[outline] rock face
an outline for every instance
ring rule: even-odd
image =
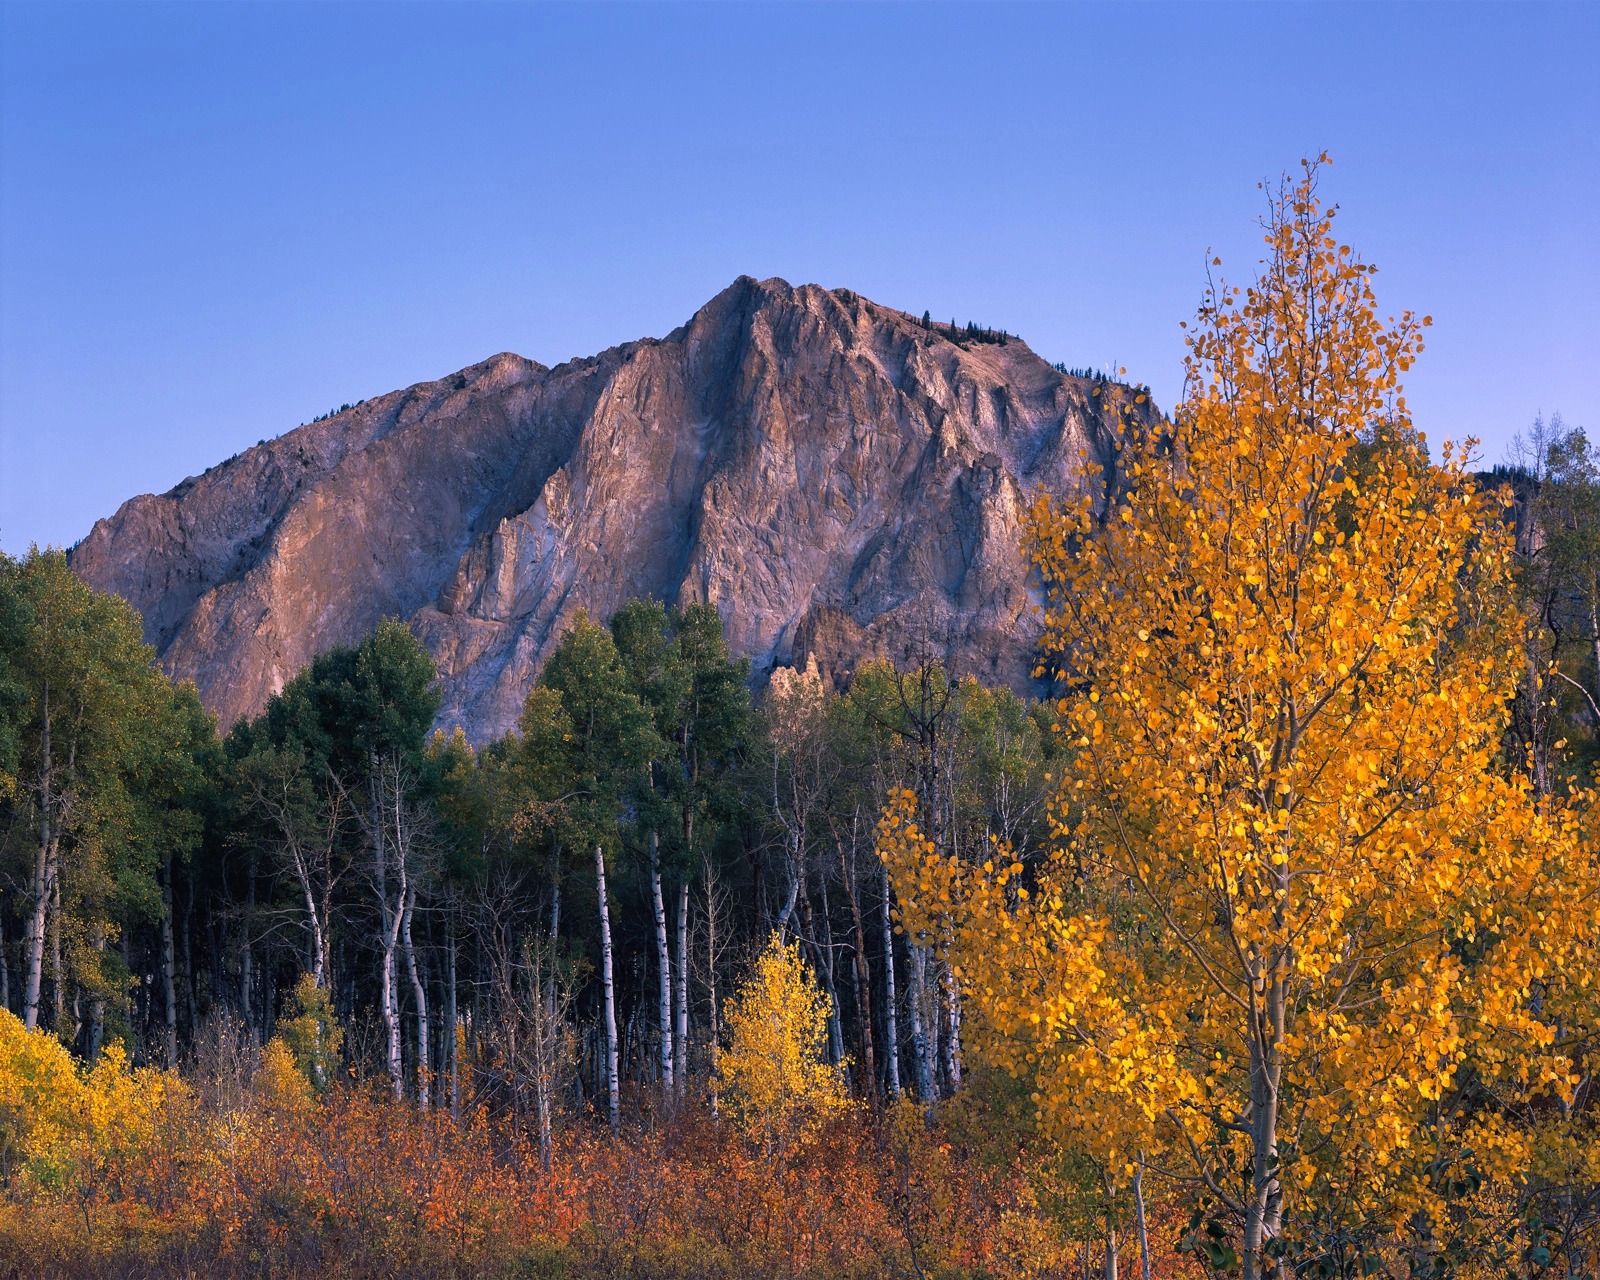
[[[956,344],[905,315],[849,293],[742,277],[664,339],[633,342],[550,369],[510,353],[376,399],[253,448],[164,494],[131,499],[71,552],[71,566],[89,585],[121,594],[143,613],[146,637],[171,675],[192,680],[224,726],[253,713],[318,651],[359,640],[384,616],[404,617],[437,660],[444,695],[439,721],[483,742],[513,726],[530,682],[580,608],[603,620],[631,596],[715,603],[735,653],[751,658],[756,675],[812,656],[837,680],[863,658],[931,649],[957,670],[1026,690],[1036,634],[1019,525],[1031,491],[1076,488],[1084,454],[1105,461],[1109,429],[1087,382],[1058,372],[1021,342]]]

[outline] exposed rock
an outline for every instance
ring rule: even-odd
[[[448,377],[380,397],[262,444],[159,496],[135,497],[71,552],[71,566],[92,586],[121,593],[143,613],[146,635],[173,676],[190,678],[224,725],[254,712],[319,650],[357,641],[385,615],[403,616],[437,659],[444,693],[440,719],[482,742],[513,725],[530,682],[579,609],[603,619],[632,596],[715,602],[733,648],[761,673],[811,657],[836,682],[862,657],[930,647],[960,671],[1027,689],[1036,629],[1019,541],[1021,515],[1033,490],[1068,491],[1079,482],[1082,453],[1104,460],[1107,428],[1087,382],[1058,372],[1020,341],[958,345],[903,314],[845,292],[743,277],[664,339],[634,342],[553,369],[504,353]]]

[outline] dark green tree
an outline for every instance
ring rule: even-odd
[[[633,689],[610,632],[580,612],[542,673],[528,712],[524,717],[524,737],[534,730],[544,738],[569,789],[558,814],[571,846],[593,848],[600,925],[602,992],[606,1033],[608,1114],[613,1132],[620,1126],[620,1089],[614,965],[606,860],[620,849],[620,831],[638,802],[649,762],[662,756],[662,747],[648,711]],[[555,693],[566,727],[553,720],[555,705],[538,693],[539,687]],[[562,728],[562,741],[555,741],[556,729]]]

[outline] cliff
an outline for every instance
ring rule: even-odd
[[[1033,490],[1068,491],[1079,483],[1082,453],[1104,459],[1108,426],[1086,381],[1059,372],[1020,341],[963,343],[848,292],[743,277],[663,339],[637,341],[551,369],[510,353],[370,401],[262,444],[160,495],[132,498],[71,552],[71,566],[89,585],[121,594],[143,613],[146,635],[173,676],[191,679],[224,725],[254,712],[319,650],[356,641],[388,614],[405,618],[438,661],[444,698],[439,720],[482,742],[513,725],[529,683],[579,608],[603,619],[631,596],[716,603],[735,653],[750,657],[757,674],[812,656],[837,679],[864,657],[932,648],[956,670],[1027,689],[1036,628],[1019,540],[1021,515]]]

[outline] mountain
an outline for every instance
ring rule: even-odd
[[[1037,628],[1019,534],[1032,491],[1065,492],[1079,484],[1083,454],[1105,461],[1110,417],[1099,412],[1092,382],[1059,372],[1017,339],[960,338],[848,292],[741,277],[665,338],[632,342],[551,369],[510,353],[363,403],[259,445],[162,494],[132,498],[70,552],[70,565],[89,585],[121,594],[143,613],[146,637],[171,675],[192,680],[224,726],[253,713],[319,650],[356,641],[386,615],[404,617],[437,660],[444,695],[439,720],[481,742],[513,726],[530,682],[580,608],[603,620],[631,596],[716,603],[732,647],[758,674],[811,657],[837,679],[865,656],[933,650],[958,671],[1027,689]]]

